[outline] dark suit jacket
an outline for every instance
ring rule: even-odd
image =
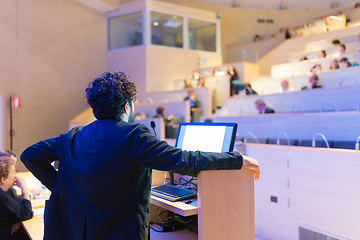
[[[64,134],[35,144],[26,149],[21,155],[21,159],[28,169],[46,186],[53,192],[45,208],[45,239],[117,239],[147,239],[149,219],[149,207],[152,169],[167,170],[188,175],[196,175],[199,171],[209,169],[240,169],[242,165],[242,156],[238,153],[216,153],[186,152],[168,145],[165,141],[160,141],[143,125],[128,123],[118,120],[98,120],[86,126],[75,128]],[[59,168],[58,172],[51,166],[51,162],[59,158]]]
[[[267,114],[271,113],[275,113],[275,112],[272,108],[266,107],[264,113]]]
[[[6,240],[10,237],[12,225],[17,222],[27,220],[32,218],[33,214],[30,200],[23,199],[17,195],[15,189],[11,188],[6,192],[0,188],[0,240]]]

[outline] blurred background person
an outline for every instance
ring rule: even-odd
[[[318,53],[318,58],[323,59],[324,57],[325,59],[327,55],[325,50],[320,50]]]
[[[310,72],[314,74],[320,73],[322,70],[322,66],[320,64],[316,64],[311,68]]]
[[[336,59],[333,59],[330,64],[330,65],[329,69],[332,70],[339,69],[340,68],[339,63]]]
[[[323,86],[319,85],[319,79],[318,75],[314,74],[313,74],[309,76],[308,81],[308,85],[301,88],[303,89],[300,90],[308,90],[316,88],[323,88],[321,87]]]
[[[285,78],[283,79],[282,79],[280,83],[282,88],[282,92],[284,93],[294,91],[295,89],[291,87],[289,81]]]
[[[257,101],[256,99],[255,106],[256,108],[259,112],[259,114],[270,114],[275,113],[274,109],[267,107],[265,103],[262,99],[258,99]]]
[[[227,73],[228,74],[230,83],[230,96],[232,96],[235,94],[239,94],[239,93],[243,88],[243,84],[240,80],[239,74],[238,73],[234,66],[229,65]]]
[[[194,91],[190,90],[188,91],[188,95],[184,100],[188,101],[190,106],[191,122],[198,122],[200,118],[201,112],[201,104],[199,100],[198,100],[196,95]]]
[[[201,76],[198,80],[197,87],[201,87],[199,88],[203,87],[206,87],[206,83],[204,78],[202,77]]]
[[[184,81],[184,89],[192,89],[193,87],[191,81],[191,79],[190,78],[186,78]]]

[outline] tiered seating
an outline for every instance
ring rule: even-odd
[[[356,87],[360,85],[360,67],[352,67],[350,68],[333,70],[331,71],[324,71],[317,74],[320,79],[320,84],[324,88]],[[252,86],[255,91],[262,95],[267,94],[272,94],[281,93],[282,91],[280,84],[281,78],[274,78],[269,77],[265,78],[260,79],[262,80],[252,82]],[[288,78],[287,79],[295,91],[300,91],[302,87],[307,85],[309,74],[300,75]]]
[[[212,119],[215,122],[237,122],[238,126],[237,135],[239,139],[247,139],[247,142],[251,142],[277,144],[278,139],[282,145],[288,145],[287,141],[289,138],[290,145],[311,146],[314,138],[317,147],[325,147],[325,143],[321,136],[315,134],[321,133],[325,136],[329,143],[329,147],[334,147],[338,148],[343,147],[354,149],[356,141],[360,134],[360,111],[348,111],[344,112],[303,113],[283,114],[254,115],[232,116],[213,116]]]

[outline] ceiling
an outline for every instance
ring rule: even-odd
[[[184,2],[199,2],[218,5],[243,8],[260,9],[283,10],[295,10],[318,9],[330,9],[328,8],[340,9],[353,8],[358,1],[356,0],[178,0]],[[117,8],[119,4],[132,1],[143,1],[141,0],[76,0],[92,8],[105,12]],[[161,1],[167,2],[167,0],[158,0]]]

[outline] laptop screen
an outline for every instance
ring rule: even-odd
[[[211,123],[205,122],[203,123],[181,123],[180,122],[176,140],[175,147],[180,148],[183,150],[192,151],[218,152],[228,152],[233,150],[237,128],[237,123]]]

